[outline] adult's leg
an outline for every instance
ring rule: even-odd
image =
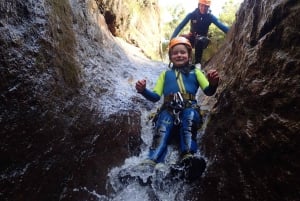
[[[196,42],[195,47],[195,64],[199,63],[201,64],[202,57],[203,51],[203,50],[202,46],[200,42]]]

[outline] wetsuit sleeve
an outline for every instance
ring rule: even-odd
[[[159,101],[163,93],[164,82],[165,80],[165,75],[166,71],[163,71],[160,75],[153,90],[154,91],[151,91],[147,89],[144,90],[141,94],[147,99],[153,102],[155,102]]]
[[[211,96],[216,92],[217,88],[216,86],[212,86],[210,85],[203,90],[203,91],[205,95],[210,96]]]
[[[218,18],[213,15],[211,15],[212,23],[214,24],[221,30],[225,33],[227,33],[229,29],[229,27],[228,27],[222,23],[222,22],[218,20]]]
[[[195,69],[195,73],[197,78],[198,84],[199,82],[200,87],[203,91],[205,95],[210,96],[212,96],[216,91],[217,87],[215,86],[213,86],[209,85],[209,83],[206,77],[199,69]]]
[[[191,18],[192,13],[189,13],[183,20],[175,29],[171,37],[171,39],[175,38],[186,25],[189,21]]]
[[[160,96],[154,92],[148,89],[145,89],[141,94],[147,99],[153,102],[156,102],[160,100]]]

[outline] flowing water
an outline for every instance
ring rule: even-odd
[[[88,80],[85,93],[91,98],[95,100],[95,106],[98,107],[108,115],[117,112],[118,109],[127,107],[127,102],[133,97],[140,97],[144,102],[140,105],[136,105],[135,108],[141,110],[141,125],[142,129],[141,136],[143,142],[141,146],[141,151],[140,155],[125,159],[124,164],[118,167],[112,168],[108,174],[107,189],[111,193],[109,196],[99,195],[95,192],[89,192],[95,196],[101,201],[176,201],[181,201],[185,200],[184,196],[186,191],[191,189],[193,184],[187,184],[182,180],[168,177],[168,171],[161,174],[148,173],[153,174],[151,184],[145,185],[141,185],[139,181],[135,180],[131,180],[125,183],[120,181],[119,174],[124,170],[128,171],[128,168],[136,166],[146,158],[148,150],[152,142],[152,124],[148,118],[151,113],[155,112],[162,102],[160,101],[154,104],[147,100],[137,93],[134,86],[136,81],[140,79],[147,79],[147,88],[152,89],[160,73],[167,68],[167,64],[159,62],[155,62],[147,59],[142,59],[133,52],[138,51],[134,48],[130,47],[125,44],[121,43],[127,51],[133,53],[128,55],[130,61],[125,61],[115,65],[113,68],[109,67],[105,70],[96,67],[104,64],[98,62],[97,58],[90,61],[94,66],[90,65],[86,65],[84,70],[87,81]],[[108,99],[104,97],[98,97],[96,91],[96,86],[103,85],[103,81],[107,85],[114,83],[118,83],[112,85],[111,96],[115,99]],[[179,156],[178,148],[175,144],[169,147],[166,163],[177,163]],[[112,75],[120,74],[122,76],[117,76],[105,77],[103,71],[113,71]],[[199,131],[198,140],[198,144],[201,140],[201,136],[203,131]],[[136,172],[129,171],[130,174],[136,174]],[[196,154],[200,156],[201,152]],[[145,107],[148,103],[149,105]]]
[[[133,157],[127,158],[122,166],[113,168],[109,173],[109,178],[107,186],[113,189],[113,192],[108,200],[117,201],[138,201],[142,200],[147,201],[181,201],[185,200],[184,196],[187,190],[193,189],[193,184],[185,182],[183,179],[175,177],[175,178],[171,175],[169,169],[166,169],[162,171],[157,171],[149,172],[143,175],[139,175],[145,182],[149,175],[150,174],[152,176],[151,183],[145,185],[138,180],[131,179],[121,183],[119,173],[125,170],[132,175],[135,175],[137,172],[130,170],[130,167],[138,166],[138,164],[146,158],[147,152],[152,141],[152,129],[151,125],[148,121],[147,112],[142,117],[142,138],[144,142],[141,154],[137,157]],[[174,143],[168,147],[168,154],[166,158],[166,164],[175,164],[179,159],[178,145]],[[205,128],[202,128],[199,132],[198,139],[198,143],[200,143],[202,134]],[[198,157],[202,156],[200,152],[196,153]],[[204,119],[207,120],[206,116]]]

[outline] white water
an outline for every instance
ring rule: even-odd
[[[128,185],[120,182],[118,174],[121,171],[137,165],[146,158],[148,151],[150,145],[152,141],[152,130],[151,126],[148,121],[145,113],[142,117],[142,128],[141,138],[143,139],[144,143],[141,154],[137,157],[133,157],[127,158],[122,166],[113,168],[108,174],[109,180],[107,186],[113,189],[114,193],[108,198],[106,197],[104,198],[110,201],[155,201],[186,201],[185,195],[187,190],[191,190],[192,185],[187,183],[183,180],[179,179],[172,179],[168,178],[168,171],[164,172],[163,171],[163,175],[158,175],[154,173],[150,173],[152,176],[152,184],[144,186],[140,185],[138,181],[131,181]],[[168,154],[166,158],[166,163],[171,164],[177,163],[175,162],[179,160],[179,153],[178,148],[175,144],[168,147]],[[202,134],[200,131],[197,140],[199,144],[200,142]],[[138,175],[145,179],[150,175],[148,174],[144,175]],[[203,157],[200,152],[196,152],[196,156]],[[135,175],[135,172],[130,172],[131,175]],[[103,198],[98,200],[104,201]]]

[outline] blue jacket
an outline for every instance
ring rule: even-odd
[[[229,29],[226,25],[223,24],[212,14],[210,12],[206,14],[201,14],[198,8],[196,8],[193,12],[189,13],[183,20],[175,29],[171,37],[171,39],[177,36],[180,32],[186,25],[189,21],[191,22],[190,33],[196,33],[202,36],[207,36],[209,27],[211,23],[215,24],[217,27],[225,33],[227,33]]]
[[[178,92],[191,94],[195,96],[199,87],[201,88],[206,95],[210,96],[214,94],[216,90],[216,87],[211,86],[208,81],[204,74],[199,69],[195,68],[186,73],[182,73],[181,71],[174,69],[167,70],[162,72],[159,77],[153,90],[153,91],[146,89],[141,94],[147,99],[151,101],[155,102],[159,101],[162,95],[167,96]]]

